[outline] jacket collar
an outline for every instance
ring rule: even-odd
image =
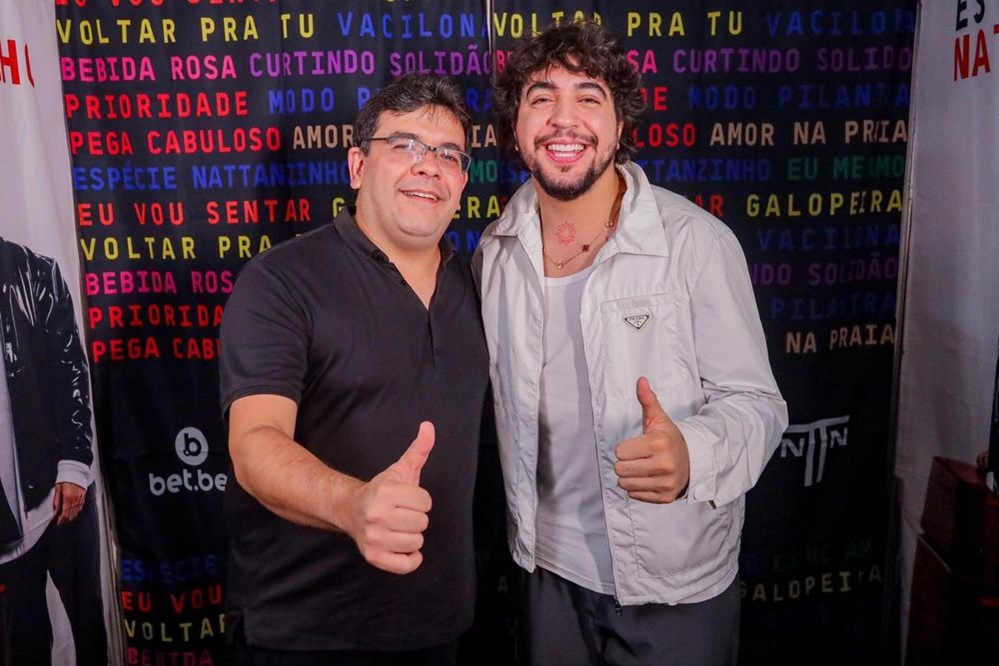
[[[651,186],[643,170],[631,161],[616,167],[624,179],[627,189],[622,200],[618,227],[606,247],[614,247],[616,252],[668,257],[668,245],[659,208]],[[498,220],[493,231],[494,235],[519,237],[526,248],[540,246],[540,223],[538,209],[538,196],[532,179],[521,186],[509,201],[503,214]]]

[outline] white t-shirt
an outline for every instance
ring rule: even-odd
[[[537,564],[541,567],[587,589],[606,594],[614,594],[613,570],[602,501],[590,390],[580,322],[580,307],[583,290],[592,267],[563,278],[545,277],[544,360],[540,384],[539,454],[537,476],[539,499],[537,518]]]

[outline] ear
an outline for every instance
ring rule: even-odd
[[[619,121],[618,123],[617,130],[617,139],[619,143],[620,141],[622,136],[623,130],[623,121]]]
[[[350,187],[355,190],[359,190],[363,179],[363,174],[365,163],[367,157],[359,147],[354,146],[349,149],[347,155],[350,180]]]

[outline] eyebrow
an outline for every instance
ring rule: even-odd
[[[573,87],[577,90],[596,91],[605,100],[608,98],[605,89],[596,82],[588,80],[576,83]],[[558,89],[559,88],[549,81],[535,81],[525,90],[524,95],[526,97],[536,91],[541,90],[549,91]]]

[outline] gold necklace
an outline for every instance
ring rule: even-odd
[[[588,242],[583,244],[580,250],[566,259],[560,260],[554,258],[545,250],[544,243],[542,243],[542,253],[544,258],[546,258],[554,264],[556,270],[560,271],[571,261],[589,251],[601,234],[605,232],[605,229],[612,229],[616,225],[621,203],[626,187],[624,181],[619,176],[619,188],[609,217],[606,222]],[[609,232],[604,240],[609,240]]]

